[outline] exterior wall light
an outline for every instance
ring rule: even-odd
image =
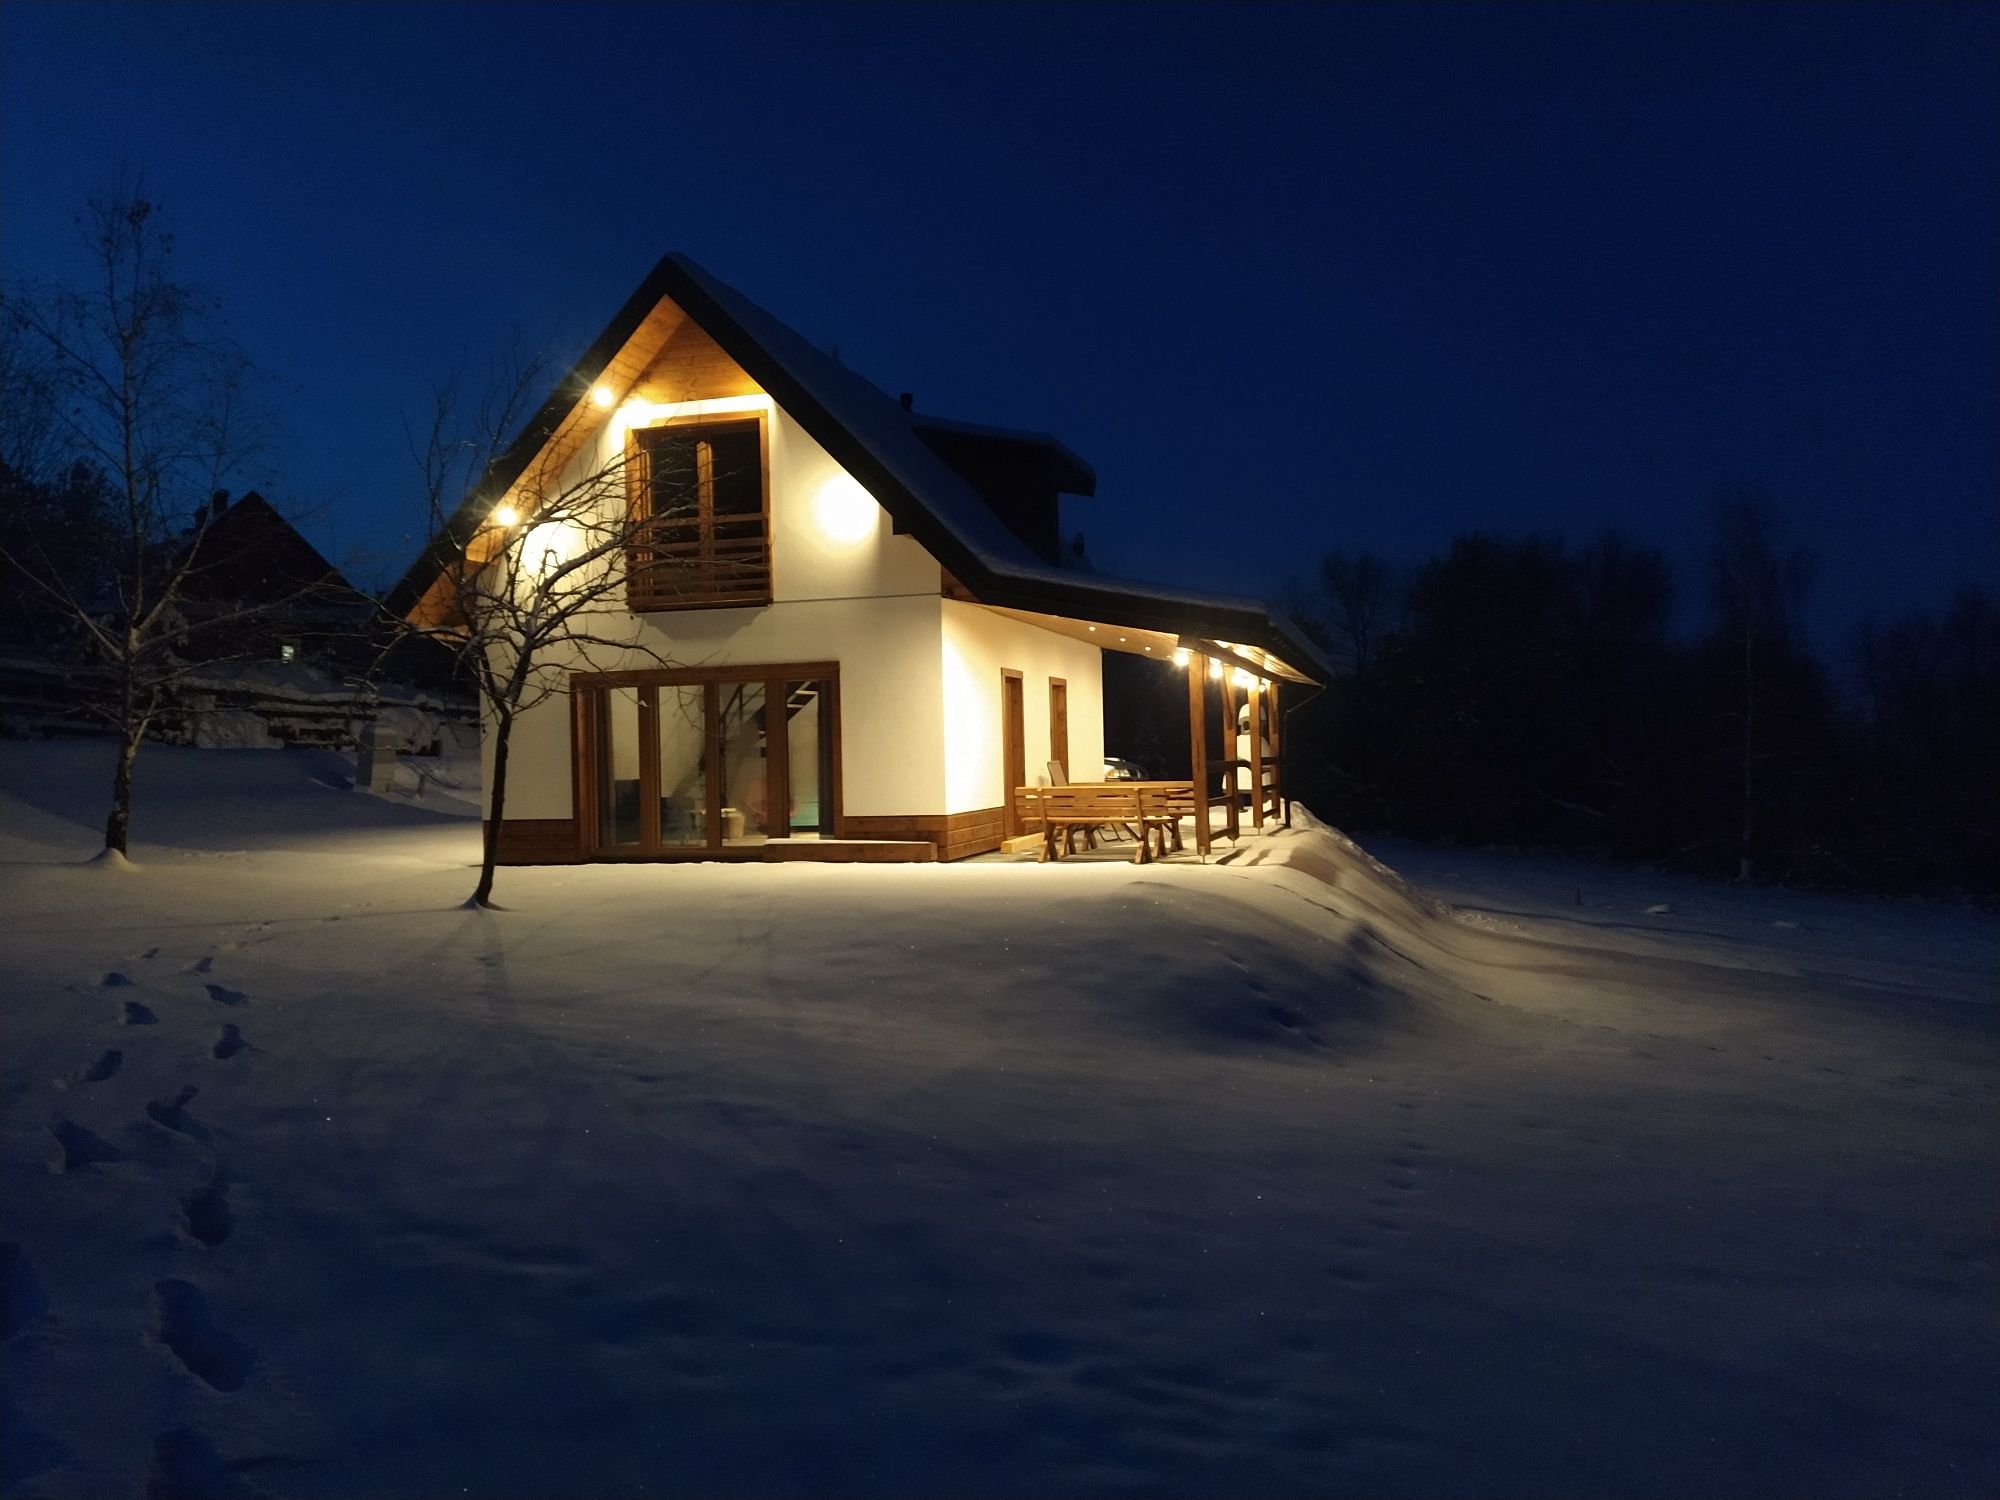
[[[598,384],[591,390],[591,399],[596,406],[601,409],[609,409],[616,403],[616,396],[614,392],[608,385]]]
[[[494,525],[503,528],[510,528],[516,525],[520,519],[519,513],[513,506],[504,504],[494,508],[490,518]]]
[[[842,473],[824,484],[817,495],[815,504],[816,516],[821,532],[827,539],[840,545],[851,546],[862,542],[876,533],[879,508],[872,495]]]
[[[1176,667],[1185,668],[1191,663],[1191,652],[1186,648],[1177,648],[1173,654],[1173,663]]]
[[[1223,665],[1219,658],[1209,658],[1209,677],[1219,680],[1223,675]]]

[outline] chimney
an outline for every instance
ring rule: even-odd
[[[899,394],[899,400],[901,407],[906,413],[913,410],[914,397],[912,392],[905,391]]]
[[[210,513],[211,519],[220,519],[228,507],[230,493],[226,490],[217,490],[212,493],[210,504]]]

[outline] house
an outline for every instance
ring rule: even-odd
[[[453,656],[431,641],[397,636],[385,628],[377,602],[355,586],[276,508],[254,489],[235,499],[217,490],[187,540],[179,599],[190,628],[175,649],[190,664],[176,679],[155,733],[169,742],[228,748],[283,746],[352,747],[369,727],[398,747],[435,754],[445,739],[471,741],[471,695],[455,680]]]
[[[1095,781],[1103,765],[1102,652],[1130,651],[1189,671],[1191,723],[1200,742],[1209,698],[1223,696],[1218,722],[1236,723],[1239,691],[1277,731],[1279,685],[1322,682],[1327,672],[1296,628],[1256,603],[1108,580],[1065,556],[1060,497],[1092,495],[1093,470],[1053,436],[922,414],[867,381],[683,255],[664,258],[390,595],[391,608],[416,625],[452,619],[455,548],[481,559],[535,519],[521,512],[530,474],[578,476],[624,463],[622,502],[647,528],[628,554],[621,607],[596,630],[612,647],[578,655],[565,692],[515,721],[499,857],[510,864],[697,857],[954,859],[995,849],[1025,824],[1016,792],[1061,769]],[[1208,789],[1233,761],[1198,769]]]

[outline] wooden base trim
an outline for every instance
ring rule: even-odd
[[[583,862],[573,819],[502,819],[496,860],[501,866],[571,864]],[[482,837],[487,826],[482,822]]]
[[[844,816],[840,820],[841,837],[834,839],[783,841],[741,850],[689,850],[654,856],[584,856],[573,819],[504,819],[501,825],[498,863],[512,866],[602,863],[663,862],[697,859],[761,859],[771,862],[926,862],[955,860],[1000,849],[1004,838],[1004,810],[997,807],[949,815]]]
[[[1004,809],[996,807],[946,815],[844,815],[840,821],[840,833],[845,838],[876,840],[925,840],[935,846],[937,859],[949,861],[999,849],[1004,833]]]
[[[955,860],[1000,849],[1006,833],[1004,809],[1000,807],[948,815],[947,821],[947,838],[940,855],[947,860]]]

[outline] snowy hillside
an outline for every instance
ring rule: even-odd
[[[23,1496],[1203,1495],[1986,1495],[1996,1488],[1995,923],[1972,913],[1729,890],[1527,859],[1389,850],[1459,905],[1409,887],[1336,834],[1310,825],[1253,842],[1218,865],[600,866],[501,872],[502,913],[463,911],[478,828],[448,787],[411,800],[349,791],[336,756],[146,750],[131,872],[88,866],[108,763],[102,746],[0,743],[0,1082],[6,1293],[4,1495]]]

